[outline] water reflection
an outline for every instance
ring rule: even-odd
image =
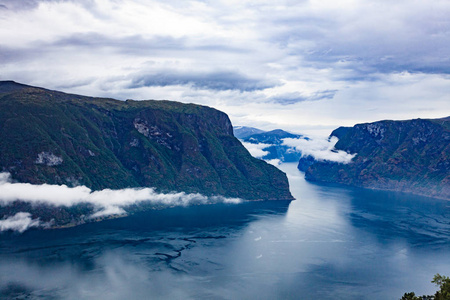
[[[436,272],[447,274],[450,269],[450,238],[449,210],[447,202],[399,194],[311,184],[305,181],[292,165],[284,165],[285,170],[290,173],[291,191],[298,200],[291,202],[257,202],[234,205],[213,205],[152,211],[124,218],[62,230],[25,232],[21,235],[3,233],[0,237],[0,296],[5,298],[124,299],[314,299],[398,299],[404,292],[413,290],[420,294],[433,293],[434,287],[429,281]]]
[[[271,202],[246,203],[239,205],[213,205],[145,212],[132,217],[114,220],[67,229],[50,231],[28,231],[21,235],[13,234],[3,234],[0,251],[0,287],[2,296],[13,298],[17,296],[71,298],[135,299],[150,295],[154,298],[171,298],[183,295],[195,298],[198,293],[209,293],[194,286],[208,283],[208,277],[218,272],[224,273],[226,278],[229,250],[226,246],[240,237],[245,227],[263,215],[267,218],[283,218],[289,206],[289,201]]]
[[[390,192],[348,188],[330,185],[313,185],[297,177],[293,188],[295,196],[303,194],[303,202],[292,202],[287,215],[294,223],[300,215],[309,222],[303,222],[301,231],[313,224],[306,232],[314,232],[313,237],[322,242],[324,247],[306,247],[317,252],[317,257],[323,258],[323,264],[309,264],[308,275],[304,278],[305,288],[313,286],[318,287],[318,282],[326,282],[315,293],[309,294],[312,299],[317,294],[319,299],[332,299],[334,294],[335,298],[350,299],[398,299],[406,291],[415,291],[419,294],[433,294],[436,288],[429,282],[435,273],[446,273],[450,268],[450,260],[448,256],[450,248],[450,210],[448,202],[429,198]],[[307,254],[305,264],[315,256]],[[288,172],[293,172],[292,166],[286,166]],[[306,212],[299,211],[307,206]]]

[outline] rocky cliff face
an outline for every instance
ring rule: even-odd
[[[441,198],[450,199],[450,118],[430,120],[419,119],[404,121],[382,121],[373,123],[359,124],[351,128],[341,127],[332,132],[332,136],[337,136],[339,140],[335,147],[338,150],[343,150],[350,153],[358,153],[350,164],[341,164],[329,162],[314,162],[306,171],[306,179],[313,181],[332,182],[363,187],[407,192]]]
[[[248,152],[233,135],[232,126],[226,114],[208,107],[165,101],[123,101],[86,97],[22,85],[12,82],[0,82],[0,171],[9,172],[16,181],[37,184],[65,184],[71,186],[84,185],[95,190],[108,188],[115,189],[130,187],[153,187],[162,192],[174,191],[197,192],[206,195],[219,195],[254,200],[292,199],[285,174],[274,167],[260,160],[252,158]]]

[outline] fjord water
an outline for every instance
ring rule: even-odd
[[[450,202],[398,193],[367,190],[307,183],[293,164],[285,164],[281,168],[288,173],[292,193],[298,200],[291,202],[279,201],[208,205],[143,212],[129,217],[58,230],[31,230],[22,234],[0,233],[0,298],[25,299],[162,299],[399,299],[406,291],[414,291],[418,294],[433,294],[436,288],[429,282],[435,273],[450,275]]]

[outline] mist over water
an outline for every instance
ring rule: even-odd
[[[55,299],[382,299],[399,299],[405,292],[414,291],[418,294],[433,294],[436,288],[429,282],[435,273],[448,274],[450,267],[450,202],[403,194],[311,184],[304,181],[302,174],[295,169],[295,164],[283,164],[282,168],[288,171],[292,194],[298,199],[292,202],[280,201],[203,205],[144,212],[129,217],[57,230],[27,230],[23,234],[4,232],[0,234],[0,298]]]
[[[115,215],[126,215],[127,211],[127,207],[137,204],[143,203],[157,207],[187,206],[192,205],[219,203],[240,203],[242,200],[238,198],[229,198],[221,196],[205,196],[198,193],[187,194],[183,192],[163,193],[156,192],[154,188],[128,188],[115,190],[105,189],[97,191],[93,191],[89,188],[85,186],[68,187],[67,185],[54,185],[46,184],[36,185],[28,183],[16,183],[12,182],[10,174],[3,171],[0,175],[0,206],[9,206],[17,200],[35,205],[49,205],[58,207],[63,206],[69,207],[81,204],[90,204],[94,206],[94,212],[87,217],[94,218]],[[19,212],[12,216],[8,216],[0,221],[0,231],[12,230],[23,232],[29,228],[34,227],[48,227],[49,223],[41,223],[39,219],[32,219],[32,214],[25,212]]]

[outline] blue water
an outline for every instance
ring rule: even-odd
[[[281,166],[288,173],[292,192],[298,200],[292,202],[280,201],[209,205],[144,212],[129,217],[58,230],[31,230],[22,234],[4,233],[0,235],[0,298],[23,299],[399,299],[406,291],[414,291],[418,294],[433,294],[436,289],[430,281],[435,273],[450,275],[450,202],[404,194],[307,183],[291,163]]]

